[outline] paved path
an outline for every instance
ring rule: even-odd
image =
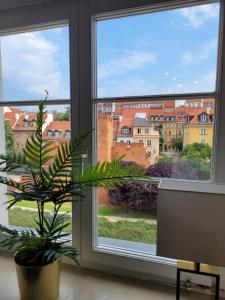
[[[144,221],[149,224],[157,224],[157,220],[148,219],[138,218],[127,217],[115,216],[107,216],[99,215],[99,217],[101,217],[105,218],[109,221],[115,223],[119,221],[127,221],[131,222]],[[10,209],[20,208],[21,210],[25,210],[35,212],[38,210],[36,208],[32,208],[19,206],[15,206]],[[45,210],[48,212],[51,212],[47,210]]]
[[[144,221],[149,224],[157,224],[157,220],[148,219],[138,218],[125,217],[115,216],[100,216],[98,217],[103,217],[107,219],[111,222],[125,221],[126,219],[126,221],[135,222],[140,221]]]

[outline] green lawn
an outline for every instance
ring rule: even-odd
[[[99,236],[118,239],[138,242],[145,243],[155,244],[156,242],[156,235],[157,225],[153,224],[149,224],[143,221],[129,222],[131,221],[124,220],[113,223],[109,221],[105,218],[101,217],[98,224],[99,226]]]
[[[20,201],[22,202],[17,202],[16,207],[21,207],[32,208],[37,209],[37,205],[36,202],[26,201]],[[60,209],[61,212],[71,212],[71,203],[65,203]],[[52,211],[53,207],[53,204],[51,203],[46,203],[45,206],[46,210]]]
[[[98,211],[99,216],[117,216],[129,218],[148,219],[156,220],[156,214],[146,211],[138,211],[130,210],[127,214],[124,209],[119,207],[100,207]],[[37,208],[36,202],[26,201],[22,201],[18,203],[14,206],[18,207],[22,207],[38,209]],[[66,203],[61,207],[60,211],[63,212],[71,212],[71,203]],[[50,203],[45,203],[45,208],[50,211],[53,209],[53,205]]]
[[[9,224],[11,225],[23,227],[35,227],[36,225],[34,219],[34,218],[38,219],[38,215],[37,212],[29,211],[28,210],[26,211],[19,208],[9,209]],[[71,223],[65,230],[67,232],[71,232],[72,230],[72,228]]]
[[[126,220],[120,221],[114,223],[109,221],[103,217],[99,217],[99,236],[104,237],[113,238],[138,242],[156,244],[156,232],[157,226],[153,224],[148,224],[142,220],[135,222],[131,222]],[[9,223],[12,225],[26,227],[34,227],[35,223],[32,218],[37,217],[37,213],[35,212],[21,210],[20,208],[15,208],[10,210],[9,211]],[[71,233],[71,224],[66,231]]]

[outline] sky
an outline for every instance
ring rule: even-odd
[[[207,92],[215,90],[215,79],[217,58],[219,7],[218,3],[211,4],[179,9],[175,9],[167,11],[151,13],[103,21],[99,21],[97,27],[97,55],[98,77],[98,97],[104,97],[146,95],[180,93],[187,92]]]
[[[207,92],[215,90],[215,80],[217,57],[219,11],[219,3],[215,3],[192,7],[119,18],[97,22],[97,91],[98,97],[113,97],[179,93],[188,92]],[[63,27],[6,36],[1,38],[1,52],[3,87],[3,100],[30,100],[43,98],[45,89],[49,90],[49,99],[70,99],[69,56],[69,37],[68,26]]]
[[[69,76],[69,37],[68,26],[57,28],[53,28],[44,30],[6,36],[1,38],[1,59],[2,67],[3,89],[3,99],[8,101],[13,100],[37,100],[42,99],[45,95],[45,88],[49,93],[49,99],[70,99]]]

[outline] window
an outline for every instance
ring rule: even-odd
[[[200,114],[200,121],[203,122],[207,122],[207,115],[206,114],[202,114],[201,116]]]
[[[62,122],[62,116],[68,120],[68,106],[73,111],[71,136],[94,128],[92,143],[87,143],[89,160],[110,160],[125,154],[126,163],[134,162],[150,170],[150,176],[156,178],[155,185],[141,187],[135,182],[132,191],[116,191],[110,195],[105,190],[98,190],[97,194],[87,191],[89,201],[73,204],[75,217],[73,221],[74,243],[82,251],[81,262],[88,266],[99,265],[106,269],[117,268],[127,273],[149,273],[170,278],[174,262],[165,258],[155,257],[157,222],[156,212],[157,192],[157,182],[162,178],[212,181],[218,183],[225,183],[224,172],[225,168],[224,143],[225,121],[223,114],[225,110],[225,102],[221,100],[225,94],[225,76],[221,69],[216,67],[225,65],[225,50],[220,42],[225,30],[223,20],[219,20],[219,16],[225,15],[224,4],[220,13],[220,3],[209,1],[159,1],[140,1],[136,0],[92,1],[87,0],[82,5],[82,9],[77,9],[74,1],[59,2],[46,1],[45,5],[31,8],[31,13],[27,14],[28,7],[21,7],[15,11],[7,10],[7,22],[4,13],[0,19],[1,34],[9,33],[8,37],[1,37],[1,44],[3,93],[0,97],[1,107],[17,107],[28,114],[42,96],[45,88],[49,91],[48,110],[52,113],[56,110],[57,122]],[[143,131],[137,134],[137,127],[127,136],[120,136],[124,121],[128,128],[132,128],[133,111],[139,111],[146,114],[149,132],[145,133],[146,126],[138,126]],[[204,140],[211,150],[206,159],[197,159],[183,151],[189,144],[200,143]],[[64,129],[58,127],[48,128],[50,135],[55,129],[63,131],[59,137],[45,136],[57,143],[57,139],[68,139],[67,124]],[[135,200],[140,200],[140,188],[152,197],[140,207]],[[180,124],[181,135],[166,135],[163,130],[171,131],[176,129],[169,125]],[[8,211],[1,209],[0,219],[7,223],[9,219]],[[56,21],[70,19],[70,29],[62,22],[49,25],[49,20]],[[32,211],[21,211],[20,219],[25,218],[24,225],[30,226],[25,216]],[[101,125],[100,115],[111,120],[106,127]],[[23,140],[16,137],[15,147],[20,150],[23,145]],[[15,133],[19,131],[24,122],[20,120],[15,127]],[[35,26],[26,28],[38,20],[42,23],[42,27]],[[200,116],[204,110],[209,119],[201,121]],[[6,148],[3,144],[4,132],[0,130],[2,150]],[[207,135],[200,135],[200,128],[207,128]],[[0,202],[5,202],[2,188]],[[10,222],[16,224],[16,219],[10,216]],[[151,148],[147,146],[147,140],[151,140]],[[123,113],[132,117],[125,119]],[[11,105],[4,100],[14,101]],[[69,45],[69,31],[72,38]],[[216,129],[215,144],[213,133]],[[218,63],[217,53],[221,53]]]
[[[66,130],[65,135],[65,137],[70,139],[71,137],[71,131],[70,130]]]
[[[149,129],[145,128],[145,134],[148,134],[149,133]]]
[[[27,128],[27,122],[21,122],[34,117],[37,110],[37,106],[5,106],[0,108],[0,113],[4,120],[5,126],[5,134],[4,132],[5,145],[3,149],[4,142],[2,144],[1,153],[5,152],[6,153],[14,150],[20,152],[24,146],[25,147],[27,138],[34,134],[36,129],[36,123],[31,122]],[[43,136],[44,139],[49,139],[52,143],[53,149],[50,155],[55,155],[56,147],[65,141],[65,136],[58,134],[61,132],[56,129],[60,127],[69,128],[66,130],[71,130],[70,117],[67,121],[59,120],[59,116],[65,116],[66,119],[68,105],[67,103],[67,108],[63,105],[54,105],[54,108],[49,104],[46,109],[45,122]],[[5,219],[5,223],[10,225],[22,227],[31,227],[35,226],[33,219],[37,211],[36,203],[32,203],[23,201],[14,206],[13,210],[0,210],[0,214],[1,218]],[[15,170],[7,173],[7,176],[19,182],[23,180],[25,173],[23,170]],[[61,211],[71,215],[72,209],[71,202],[62,206]],[[1,195],[3,202],[10,198],[10,195],[4,195],[5,189],[3,191],[1,185]],[[46,204],[48,210],[51,211],[52,205],[50,204]],[[72,230],[71,225],[69,230]],[[24,118],[26,115],[27,119]]]
[[[137,130],[138,135],[139,134],[141,134],[141,129],[139,127]]]
[[[136,117],[143,117],[142,124],[147,123],[151,124],[151,120],[157,121],[157,125],[144,129],[145,135],[140,140],[139,136],[142,132],[140,127],[132,133],[129,150],[115,143],[108,142],[110,148],[106,151],[114,158],[124,156],[125,163],[135,163],[146,169],[151,177],[164,177],[195,180],[210,180],[211,168],[211,152],[206,160],[197,160],[188,151],[190,145],[194,148],[196,144],[203,143],[201,136],[201,122],[207,122],[208,115],[214,115],[216,78],[219,13],[219,4],[207,4],[207,9],[212,9],[216,15],[213,19],[200,25],[193,24],[181,8],[147,13],[112,18],[96,21],[96,69],[97,69],[95,102],[97,106],[111,101],[111,105],[115,105],[114,113],[121,114],[121,118],[124,125],[133,124]],[[102,224],[111,220],[102,220],[100,212],[98,222],[98,228],[97,245],[113,245],[117,247],[128,248],[128,244],[125,240],[132,242],[129,246],[129,250],[137,251],[137,247],[142,246],[138,243],[146,243],[150,252],[154,249],[155,240],[144,242],[143,232],[137,239],[129,230],[131,224],[127,224],[123,235],[117,223],[114,232],[106,232],[101,229]],[[132,210],[136,210],[141,217],[142,208],[135,206],[135,200],[123,190],[106,194],[99,194],[98,198],[99,210],[109,203],[118,208],[121,214],[132,215]],[[131,110],[127,107],[119,111],[119,97],[124,97],[124,102],[129,103],[129,96],[134,97],[139,103],[139,108]],[[98,127],[98,140],[103,135],[110,137],[112,130],[117,136],[117,129],[121,126],[118,120],[118,124],[114,123],[114,129],[108,128],[109,134]],[[203,144],[208,144],[211,150],[213,143],[213,122],[209,123],[207,139]],[[209,112],[206,107],[208,100],[203,97],[199,100],[199,95],[193,100],[193,93],[210,93],[209,100],[212,104]],[[154,237],[157,227],[146,226]],[[210,81],[206,84],[207,79],[203,74],[211,74]],[[163,95],[172,95],[170,100],[163,100]],[[204,45],[207,49],[207,55],[202,56]],[[156,218],[152,216],[153,224],[157,224]],[[117,97],[117,102],[113,103],[113,97]],[[152,200],[148,203],[156,201],[152,193]],[[185,31],[180,24],[186,24]],[[190,98],[181,94],[191,94]],[[151,155],[149,155],[148,147],[151,147]],[[154,209],[148,211],[154,215]],[[177,131],[178,126],[184,130]],[[126,29],[132,27],[132,32]],[[100,146],[105,149],[105,144]],[[168,169],[162,168],[167,165]],[[151,185],[150,189],[156,188]],[[154,94],[160,96],[155,98]],[[176,99],[176,94],[180,95]],[[163,131],[163,127],[168,129]],[[102,159],[99,155],[98,160]],[[161,22],[163,18],[163,27]]]
[[[49,99],[70,99],[69,76],[69,35],[68,26],[62,26],[64,27],[51,28],[14,34],[6,36],[2,36],[0,39],[1,43],[1,55],[3,86],[3,99],[11,101],[12,100],[16,101],[27,100],[39,100],[43,98],[44,90],[47,89],[49,93]]]
[[[211,5],[215,17],[209,19],[209,23],[194,19],[189,18],[185,11],[179,8],[159,12],[155,12],[106,19],[97,23],[97,96],[101,98],[108,97],[133,96],[164,94],[172,94],[206,92],[214,92],[216,77],[211,71],[216,69],[217,53],[217,37],[219,17],[219,4],[215,3],[207,6],[207,10]],[[207,76],[203,76],[202,69],[206,75],[212,74],[210,82]],[[191,103],[191,107],[198,106],[198,103]],[[209,54],[204,52],[206,47],[208,47]],[[185,24],[185,28],[178,30],[178,28]],[[168,26],[163,26],[161,19]],[[127,28],[132,28],[132,32],[127,30]],[[140,42],[133,43],[135,40]]]
[[[209,180],[211,167],[211,152],[206,159],[196,159],[196,152],[198,148],[195,144],[203,143],[201,136],[201,122],[194,123],[191,121],[198,121],[198,112],[194,112],[195,114],[190,121],[177,118],[177,122],[182,122],[185,134],[178,137],[176,135],[176,130],[170,131],[162,131],[164,121],[159,121],[158,126],[152,125],[148,128],[148,132],[140,139],[139,131],[133,131],[129,140],[129,148],[126,144],[121,146],[121,141],[113,142],[113,134],[116,139],[120,136],[120,123],[126,125],[133,124],[137,114],[143,118],[138,120],[140,122],[148,122],[151,118],[153,108],[136,108],[131,111],[127,108],[120,109],[121,102],[110,103],[115,106],[114,114],[124,116],[115,120],[113,113],[110,117],[114,122],[107,122],[107,129],[102,119],[110,120],[108,114],[99,112],[97,116],[98,121],[97,126],[98,138],[97,159],[101,161],[123,157],[123,164],[135,164],[145,169],[149,176],[157,178],[168,178],[198,180]],[[156,240],[155,239],[157,221],[156,217],[157,183],[147,186],[137,183],[129,184],[124,188],[107,192],[103,190],[98,192],[98,242],[101,244],[111,244],[117,247],[120,245],[124,247],[134,247],[131,249],[147,249],[154,252]],[[132,217],[145,222],[146,235],[148,231],[148,238],[139,227],[134,230],[140,230],[138,237],[132,233],[134,224],[130,224]],[[173,100],[171,104],[174,113],[182,109],[185,114],[189,112],[188,107],[184,105],[187,100]],[[208,144],[211,150],[213,143],[213,123],[208,126]],[[125,221],[111,224],[113,219],[116,215],[120,215]],[[165,108],[160,108],[160,115],[166,114]],[[136,193],[140,194],[140,200],[142,204],[138,204]],[[188,153],[190,145],[193,148],[192,153]],[[150,218],[154,227],[148,224]],[[105,231],[105,227],[113,229]],[[212,106],[211,113],[215,110]],[[172,138],[167,138],[168,133]],[[100,108],[103,103],[99,103]],[[112,218],[107,215],[108,214],[112,215]],[[149,214],[148,218],[145,214]],[[149,198],[145,196],[147,194]]]
[[[206,140],[201,140],[200,143],[202,144],[206,144]]]
[[[151,146],[151,140],[147,140],[147,146]]]
[[[207,129],[205,128],[201,128],[200,130],[200,134],[203,135],[207,134]]]
[[[129,134],[130,133],[130,129],[128,128],[122,128],[122,133],[125,134]]]
[[[0,153],[6,153],[14,150],[19,152],[26,144],[27,138],[34,134],[36,129],[36,119],[37,105],[39,100],[45,97],[45,90],[47,87],[49,93],[49,97],[47,101],[47,111],[44,118],[45,123],[43,134],[43,139],[49,139],[55,147],[65,142],[65,137],[61,134],[67,130],[71,131],[70,116],[70,106],[69,67],[69,33],[67,25],[60,25],[54,24],[54,26],[42,27],[35,26],[35,29],[30,28],[18,33],[14,32],[9,35],[0,37],[1,45],[1,66],[3,93],[3,98],[0,102],[0,114],[2,122],[4,122],[5,132],[1,131],[1,141],[6,141],[1,143]],[[6,225],[10,225],[22,227],[31,227],[35,226],[33,218],[37,213],[37,208],[35,203],[23,201],[15,205],[12,210],[6,210],[6,206],[0,210],[0,218]],[[7,172],[7,175],[20,183],[24,178],[25,170],[15,171]],[[6,189],[1,187],[1,203],[10,198],[10,195],[5,195]],[[62,207],[61,212],[67,212],[71,217],[72,209],[70,204]],[[48,203],[48,210],[51,211],[52,205]],[[61,104],[57,105],[57,99],[61,99]],[[52,150],[53,157],[56,150]],[[13,106],[9,103],[13,101]],[[72,227],[70,226],[70,230],[72,233]],[[7,104],[3,103],[7,100]],[[22,101],[26,101],[25,105]]]

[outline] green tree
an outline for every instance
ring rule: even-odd
[[[179,137],[175,138],[174,137],[172,141],[177,151],[181,152],[183,149],[183,139]]]
[[[183,150],[180,155],[188,159],[195,159],[197,158],[202,159],[206,161],[210,161],[211,157],[211,146],[207,144],[198,143],[195,143],[191,144],[184,146]]]
[[[8,121],[5,120],[4,122],[5,134],[5,138],[6,150],[6,154],[10,153],[10,152],[14,151],[15,141],[13,134],[13,133],[8,122]]]
[[[164,136],[163,138],[162,131],[163,127],[162,124],[156,124],[158,125],[153,128],[158,131],[160,136],[159,143],[159,149],[161,153],[163,149],[163,145],[165,141],[164,140]]]
[[[59,112],[55,110],[53,112],[53,120],[56,121],[69,121],[71,118],[71,111],[70,107],[67,107],[65,111],[66,112]]]

